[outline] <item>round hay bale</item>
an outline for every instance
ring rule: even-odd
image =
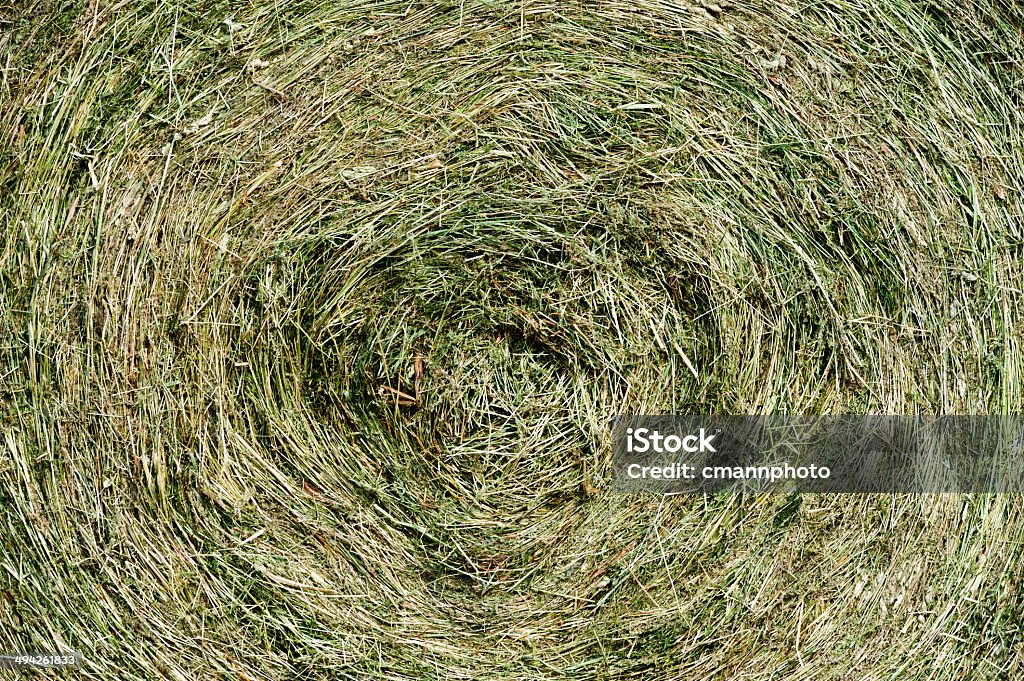
[[[610,418],[625,413],[1013,413],[1021,408],[1023,10],[1005,2],[533,2],[109,2],[16,2],[0,23],[0,651],[81,651],[84,678],[395,679],[684,679],[1015,678],[1021,674],[1021,515],[1018,495],[622,495],[610,491]]]

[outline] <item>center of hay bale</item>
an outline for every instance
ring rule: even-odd
[[[603,467],[605,424],[595,418],[595,404],[644,403],[652,410],[679,408],[684,396],[666,389],[673,371],[695,380],[681,358],[679,342],[710,326],[685,318],[707,304],[704,277],[666,282],[651,246],[629,231],[628,220],[612,215],[605,201],[492,195],[470,199],[438,220],[381,221],[374,225],[339,220],[312,240],[300,238],[276,245],[271,255],[253,260],[243,298],[246,322],[238,333],[238,354],[247,358],[241,373],[245,397],[278,464],[302,480],[316,480],[316,488],[381,507],[428,538],[419,547],[435,570],[482,588],[511,583],[536,566],[538,548],[555,549],[540,527],[577,522],[581,505]]]

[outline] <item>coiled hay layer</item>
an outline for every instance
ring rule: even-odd
[[[982,0],[777,2],[322,2],[23,2],[0,12],[0,650],[81,650],[84,678],[692,679],[1015,678],[1021,676],[1022,515],[1018,496],[620,496],[609,491],[609,418],[616,413],[1005,413],[1021,409],[1023,14],[1019,5]]]

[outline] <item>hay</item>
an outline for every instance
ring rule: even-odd
[[[84,678],[686,679],[1015,678],[1021,674],[1021,510],[1016,496],[619,496],[608,491],[608,419],[616,413],[723,412],[1006,413],[1021,407],[1023,11],[1000,0],[887,0],[813,3],[541,2],[48,2],[0,7],[0,650],[82,650]]]

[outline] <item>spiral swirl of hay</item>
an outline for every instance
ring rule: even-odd
[[[1021,406],[1023,11],[1005,2],[592,2],[109,2],[75,3],[16,2],[0,25],[0,651],[81,651],[80,674],[94,679],[626,679],[1015,678],[1021,674],[1022,513],[1016,496],[628,496],[609,491],[609,418],[620,413],[1009,413]]]

